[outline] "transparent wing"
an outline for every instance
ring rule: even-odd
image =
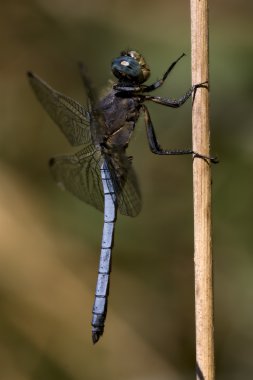
[[[55,157],[50,160],[50,167],[54,178],[61,187],[69,191],[81,200],[93,206],[103,212],[104,210],[104,199],[103,188],[101,179],[100,168],[104,159],[101,151],[91,145],[74,154]],[[141,211],[141,200],[140,193],[135,173],[129,160],[123,154],[117,157],[115,155],[106,157],[110,171],[117,200],[117,206],[121,214],[135,217]]]
[[[99,103],[98,99],[99,99],[95,88],[92,83],[89,76],[87,74],[87,70],[85,66],[82,62],[79,62],[79,68],[81,76],[82,81],[85,89],[88,96],[88,108],[90,117],[91,129],[92,136],[93,140],[97,145],[104,142],[105,127],[105,123],[104,116],[99,107]]]
[[[141,198],[137,180],[136,175],[132,167],[130,170],[128,170],[128,174],[126,179],[122,185],[123,185],[123,189],[122,191],[118,191],[116,192],[117,196],[117,200],[118,206],[119,209],[121,214],[134,217],[138,215],[141,210]]]
[[[73,194],[81,200],[93,206],[103,212],[104,208],[104,199],[103,190],[100,172],[100,167],[103,161],[100,150],[98,150],[92,145],[91,145],[72,155],[59,156],[51,159],[49,163],[54,178],[59,185]]]
[[[37,76],[30,72],[28,72],[29,81],[34,91],[36,96],[44,108],[48,113],[52,119],[60,128],[72,146],[85,145],[92,143],[90,128],[90,118],[89,114],[82,105],[70,98],[56,91]]]
[[[109,167],[117,199],[117,205],[119,210],[121,214],[134,217],[134,216],[138,215],[141,210],[141,196],[137,179],[135,172],[132,166],[132,161],[124,153],[119,151],[119,152],[113,154],[108,160],[108,167]]]

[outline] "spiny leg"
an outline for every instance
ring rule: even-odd
[[[195,93],[198,87],[199,88],[207,88],[207,81],[196,85],[193,85],[183,96],[178,99],[172,99],[164,97],[147,95],[143,95],[143,99],[146,100],[152,101],[159,104],[170,107],[174,108],[178,108],[182,106],[190,97],[194,92],[194,94],[193,101],[195,97]]]
[[[142,109],[144,113],[144,117],[146,128],[149,145],[151,150],[154,154],[163,155],[187,155],[191,154],[195,157],[204,158],[202,159],[209,160],[214,163],[218,163],[218,161],[216,157],[215,158],[203,155],[193,151],[193,150],[189,149],[185,150],[166,150],[161,148],[157,140],[153,124],[152,123],[149,112],[146,106],[142,104]]]
[[[144,88],[145,93],[146,92],[150,92],[162,86],[167,77],[174,67],[179,61],[180,60],[185,56],[185,53],[183,53],[176,61],[172,62],[172,63],[167,70],[163,76],[162,79],[158,80],[152,84]]]

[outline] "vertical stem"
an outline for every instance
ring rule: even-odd
[[[195,274],[195,312],[196,334],[196,376],[198,380],[214,380],[215,376],[214,359],[213,311],[213,284],[212,261],[211,211],[211,163],[196,157],[193,164],[194,219],[194,252]],[[192,55],[192,83],[195,84],[207,81],[209,80],[208,51],[209,47],[208,34],[208,0],[191,0],[191,33]],[[196,94],[192,110],[193,138],[193,151],[209,156],[210,133],[209,130],[209,93],[207,89],[203,88],[198,88]]]

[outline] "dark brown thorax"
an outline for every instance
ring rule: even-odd
[[[139,117],[140,112],[139,111],[140,99],[137,97],[117,96],[117,91],[113,89],[100,101],[99,107],[103,115],[105,126],[105,133],[106,143],[109,145],[126,148],[130,139],[136,123]]]

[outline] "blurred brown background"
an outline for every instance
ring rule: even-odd
[[[158,157],[150,154],[142,119],[138,124],[129,152],[134,155],[134,165],[138,173],[143,196],[143,211],[136,219],[119,216],[116,231],[112,278],[108,317],[104,336],[96,346],[92,346],[90,319],[96,280],[102,225],[102,214],[58,189],[51,177],[46,163],[52,155],[73,151],[59,130],[51,121],[35,98],[24,74],[31,69],[58,90],[82,102],[86,100],[75,62],[82,60],[88,65],[91,76],[99,88],[103,88],[110,77],[110,61],[124,48],[131,47],[142,52],[153,71],[151,80],[158,79],[171,62],[183,52],[188,54],[176,67],[159,94],[174,97],[181,96],[191,84],[189,1],[158,1],[48,0],[2,0],[0,16],[1,57],[0,62],[0,112],[1,118],[0,143],[0,380],[84,380],[138,380],[193,379],[195,375],[193,262],[192,163],[189,157]],[[215,277],[215,326],[217,373],[219,380],[253,379],[253,80],[252,1],[210,1],[210,44],[212,153],[219,155],[221,163],[213,168],[213,202]],[[191,107],[190,102],[178,111],[155,105],[148,105],[162,146],[166,148],[186,148],[191,146]]]

